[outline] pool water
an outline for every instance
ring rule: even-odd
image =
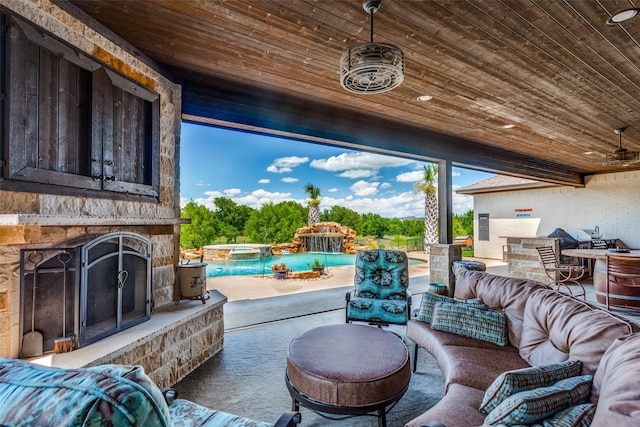
[[[207,277],[231,276],[242,275],[253,275],[272,274],[271,267],[274,264],[278,264],[285,263],[287,268],[294,271],[310,270],[308,263],[313,264],[315,259],[317,259],[330,269],[331,267],[344,266],[350,266],[355,264],[355,255],[339,253],[328,253],[309,252],[305,253],[275,255],[270,258],[256,260],[238,261],[216,260],[205,260],[204,262],[208,264],[206,268]],[[409,259],[409,264],[420,263],[421,261]]]

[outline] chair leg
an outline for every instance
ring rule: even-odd
[[[414,374],[417,370],[417,363],[418,351],[419,347],[417,343],[414,343],[413,362],[413,372]]]

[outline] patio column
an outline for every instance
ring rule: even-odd
[[[450,160],[440,160],[437,162],[438,168],[438,204],[439,226],[439,243],[449,244],[453,243],[452,226],[452,204],[453,206],[452,199],[453,195],[452,188],[452,165]]]

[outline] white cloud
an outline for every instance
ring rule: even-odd
[[[424,199],[419,196],[414,196],[412,192],[404,192],[393,197],[377,198],[368,197],[358,198],[351,196],[341,199],[323,198],[323,205],[328,206],[339,205],[355,211],[361,214],[368,213],[375,213],[385,217],[394,217],[398,218],[411,217],[424,217]]]
[[[334,188],[336,187],[332,188],[331,188],[328,190],[326,190],[330,193],[338,192],[339,191],[338,188]]]
[[[237,188],[233,188],[229,189],[223,190],[223,193],[228,196],[228,197],[237,195],[242,193],[242,190]]]
[[[273,163],[267,169],[268,172],[279,173],[287,173],[291,172],[294,168],[299,166],[309,161],[309,157],[288,156],[290,157],[286,157],[275,159]]]
[[[385,182],[381,184],[380,188],[383,189],[391,188],[393,186],[390,183],[386,182]]]
[[[381,168],[403,166],[415,163],[414,160],[392,157],[373,153],[357,152],[349,152],[323,159],[318,159],[311,161],[310,166],[314,168],[332,172],[342,172],[337,176],[346,178],[355,179],[375,176]]]
[[[375,176],[377,174],[377,170],[355,169],[353,170],[348,170],[341,173],[336,176],[340,177],[347,178],[351,179],[364,178]]]
[[[299,179],[298,178],[290,177],[286,177],[281,179],[281,182],[290,183],[294,183],[299,181]]]
[[[402,173],[397,176],[396,177],[396,181],[399,182],[417,182],[422,180],[424,175],[424,174],[423,170],[417,170],[419,171],[414,171]]]
[[[272,181],[269,179],[263,178],[258,181],[259,184],[268,184]]]
[[[361,197],[373,195],[378,192],[378,188],[380,184],[379,182],[368,182],[361,180],[350,186],[350,190],[353,191],[355,195]]]
[[[207,183],[205,183],[205,182],[201,180],[202,181],[197,182],[195,185],[199,187],[206,187],[211,185]]]

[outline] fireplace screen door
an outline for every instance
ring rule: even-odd
[[[111,233],[94,240],[82,248],[83,259],[80,299],[80,341],[86,345],[147,320],[150,318],[151,255],[151,242],[133,233]]]

